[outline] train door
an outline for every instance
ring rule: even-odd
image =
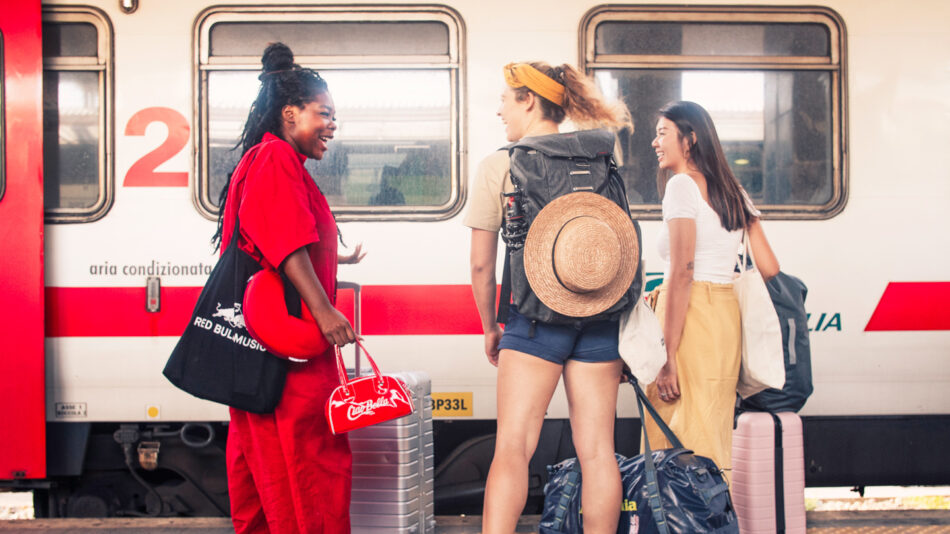
[[[0,96],[0,252],[0,374],[0,425],[7,439],[0,440],[0,479],[43,479],[46,475],[44,319],[43,257],[44,253],[42,143],[42,76],[40,0],[0,0]]]

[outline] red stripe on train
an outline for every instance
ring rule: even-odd
[[[48,287],[45,292],[46,306],[46,337],[179,336],[190,319],[194,305],[201,291],[201,287],[162,287],[161,292],[161,310],[155,314],[146,311],[145,288],[107,287],[83,288]],[[362,287],[362,334],[367,335],[445,335],[482,334],[481,324],[469,285],[376,285]],[[353,290],[339,290],[337,306],[353,321]]]
[[[950,282],[890,282],[884,292],[864,331],[905,331],[950,330]]]

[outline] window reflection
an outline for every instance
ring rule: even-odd
[[[324,159],[320,161],[308,160],[306,165],[333,206],[439,206],[448,203],[451,194],[450,183],[451,93],[449,73],[445,71],[420,70],[325,70],[320,73],[327,81],[335,103],[339,128]],[[259,84],[256,72],[211,72],[208,76],[209,99],[210,198],[216,200],[229,172],[234,168],[240,156],[240,149],[234,150],[250,105],[256,96]]]
[[[89,209],[95,207],[100,197],[99,174],[99,121],[100,109],[99,76],[98,72],[46,71],[44,75],[43,93],[44,157],[44,204],[46,209]]]
[[[96,14],[71,8],[49,8],[44,11],[42,26],[43,78],[43,146],[44,204],[46,220],[50,222],[88,222],[102,217],[111,203],[112,190],[111,163],[106,160],[107,147],[111,145],[111,111],[108,106],[111,83],[111,52],[106,48],[111,41],[107,24]]]
[[[839,16],[830,9],[815,7],[642,7],[615,4],[596,7],[585,15],[581,55],[586,59],[585,66],[608,96],[616,95],[626,101],[635,121],[636,131],[622,133],[623,173],[631,203],[641,216],[659,216],[656,156],[651,146],[658,110],[673,100],[696,101],[710,112],[731,168],[763,212],[794,218],[824,218],[840,211],[846,197],[842,147],[843,129],[844,28]]]
[[[657,110],[670,101],[689,100],[697,102],[709,111],[715,123],[730,166],[756,203],[765,205],[788,204],[822,205],[832,201],[831,106],[829,88],[831,74],[819,71],[763,71],[741,72],[663,70],[605,70],[597,70],[596,79],[606,93],[615,92],[625,99],[634,117],[635,132],[624,137],[624,168],[620,170],[628,184],[628,194],[632,204],[659,204],[655,181],[657,164],[651,143],[654,135]]]
[[[760,72],[683,72],[682,77],[681,99],[696,102],[705,108],[712,117],[721,141],[762,141],[764,137],[764,74]]]

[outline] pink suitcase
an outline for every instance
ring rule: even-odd
[[[804,473],[803,435],[801,419],[795,412],[782,412],[775,414],[764,412],[744,412],[739,416],[733,438],[732,457],[731,494],[742,534],[806,533],[806,517],[804,499],[805,478]],[[784,512],[777,515],[776,509]]]

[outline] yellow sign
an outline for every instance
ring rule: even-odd
[[[433,406],[433,417],[473,417],[473,392],[432,392]]]
[[[146,405],[146,419],[160,419],[161,412],[160,410],[160,406],[154,405]]]

